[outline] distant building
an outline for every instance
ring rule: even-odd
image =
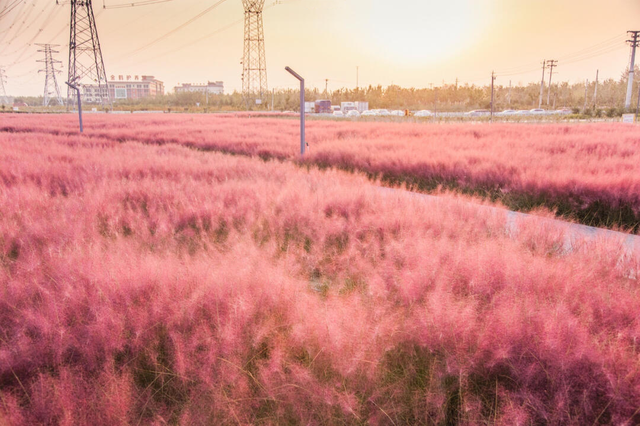
[[[185,83],[175,87],[174,89],[175,93],[199,93],[220,94],[224,94],[224,85],[222,81],[216,81],[214,82],[207,82],[207,84],[195,84]]]
[[[144,75],[140,76],[136,76],[126,75],[128,76],[119,75],[117,79],[115,75],[111,75],[108,83],[109,95],[112,100],[131,99],[139,99],[149,97],[154,97],[164,95],[164,83],[153,76]],[[83,99],[88,102],[99,102],[99,90],[97,85],[83,85]]]
[[[120,99],[138,99],[148,97],[154,97],[164,95],[164,83],[158,80],[153,76],[144,75],[140,76],[134,76],[134,80],[130,75],[126,75],[126,80],[123,75],[119,75],[117,81],[113,75],[112,75],[108,83],[109,91],[111,98],[115,100]]]

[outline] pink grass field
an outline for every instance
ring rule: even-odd
[[[526,211],[539,207],[548,208],[563,216],[589,225],[640,230],[640,132],[639,127],[621,124],[562,125],[496,124],[462,124],[434,125],[399,123],[367,123],[324,121],[309,121],[307,132],[310,150],[304,161],[322,166],[361,171],[388,183],[403,184],[422,190],[432,190],[440,186],[497,200],[512,209]],[[246,114],[202,115],[89,115],[85,116],[87,134],[118,141],[133,140],[152,144],[175,143],[202,149],[269,158],[299,160],[298,122],[290,119],[248,118]],[[71,134],[77,133],[77,117],[72,115],[54,116],[15,115],[5,114],[0,117],[0,131],[41,132]]]
[[[90,116],[87,121],[88,136],[53,135],[50,127],[57,119],[62,129],[72,127],[69,118],[40,118],[47,132],[0,133],[0,424],[19,425],[225,424],[566,425],[604,424],[633,425],[640,423],[640,327],[639,258],[623,256],[623,248],[605,240],[586,243],[568,254],[561,249],[564,237],[532,218],[521,222],[517,236],[507,234],[503,220],[470,204],[448,197],[430,205],[406,194],[380,191],[363,175],[300,168],[293,164],[199,151],[176,145],[148,145],[155,137],[178,137],[180,125],[173,116],[139,131],[145,143],[117,141],[135,139],[134,125],[124,127],[125,120]],[[258,121],[266,130],[281,124],[284,141],[294,138],[293,122]],[[354,124],[312,123],[311,129],[336,135]],[[615,135],[615,126],[589,126],[568,131]],[[212,134],[181,124],[187,138],[207,140]],[[236,141],[255,131],[248,125],[225,139]],[[232,126],[232,118],[206,119],[207,126]],[[633,144],[633,133],[620,127],[620,137]],[[109,122],[120,122],[120,128],[92,130]],[[429,132],[448,132],[448,127],[432,127]],[[22,116],[12,124],[26,126]],[[199,117],[177,117],[198,123]],[[530,132],[551,132],[542,126]]]

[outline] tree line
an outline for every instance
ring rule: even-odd
[[[343,88],[327,92],[318,88],[306,90],[305,95],[308,101],[327,99],[336,104],[346,101],[368,101],[370,109],[386,109],[431,110],[456,112],[474,109],[489,109],[491,105],[491,86],[471,84],[446,84],[438,87],[426,88],[405,88],[395,85],[384,87],[380,85],[349,89]],[[246,101],[241,92],[219,95],[211,94],[207,97],[202,93],[171,93],[155,97],[114,101],[114,109],[187,111],[192,112],[245,110],[299,110],[299,91],[292,89],[278,89],[263,94],[261,105]],[[596,95],[596,82],[560,82],[551,84],[551,89],[545,84],[542,107],[546,109],[571,108],[576,112],[598,115],[602,114],[617,115],[623,112],[629,74],[625,71],[618,80],[609,78],[599,82]],[[494,85],[494,107],[497,111],[505,109],[529,109],[539,107],[540,83],[525,84],[512,86],[501,84]],[[43,104],[41,97],[16,97],[16,101],[33,106]],[[634,110],[637,104],[639,84],[636,78],[633,91],[632,106]],[[635,75],[640,77],[640,69],[636,66]]]

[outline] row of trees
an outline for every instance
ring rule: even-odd
[[[354,89],[340,89],[327,93],[318,89],[306,90],[307,101],[329,99],[335,104],[345,101],[368,101],[371,108],[402,109],[418,110],[425,109],[444,111],[463,111],[471,109],[490,108],[491,96],[491,85],[455,85],[451,84],[432,88],[403,88],[394,84],[385,88],[381,86],[371,86]],[[258,110],[297,110],[299,106],[299,91],[290,89],[269,92],[263,96],[261,105],[247,104],[239,91],[228,94],[206,96],[200,93],[180,93],[136,100],[119,100],[114,103],[114,109],[189,111],[224,111],[249,109]],[[571,84],[567,82],[554,83],[548,93],[549,88],[545,87],[543,98],[543,108],[552,109],[566,107],[581,111],[612,110],[622,111],[627,88],[628,73],[624,72],[619,80],[609,79],[599,82],[596,95],[596,82]],[[495,109],[529,109],[539,107],[540,83],[531,83],[524,86],[495,85]],[[42,105],[42,97],[18,97],[15,101],[33,105]],[[639,86],[637,79],[634,83],[633,107],[637,104]],[[640,77],[640,69],[636,68],[636,75]]]
[[[357,100],[369,101],[371,108],[411,109],[415,110],[424,109],[448,111],[461,111],[480,108],[491,108],[491,86],[465,85],[460,86],[451,84],[427,89],[403,88],[394,85],[384,88],[380,86],[357,89],[343,89],[326,94],[317,90],[307,92],[307,97],[311,99],[329,98],[334,103]],[[628,80],[628,72],[624,72],[618,81],[611,78],[598,83],[596,99],[596,82],[584,83],[575,83],[561,82],[552,84],[550,92],[549,87],[545,86],[543,96],[543,108],[554,109],[565,107],[577,109],[608,109],[615,108],[621,110],[624,106]],[[511,86],[507,85],[497,84],[494,89],[494,101],[496,109],[529,109],[538,107],[540,95],[540,83],[531,83],[525,86]],[[638,97],[638,80],[636,79],[633,92],[632,105],[636,105]],[[640,69],[636,66],[635,75],[640,77]]]

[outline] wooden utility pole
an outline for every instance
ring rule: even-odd
[[[557,66],[557,60],[549,60],[548,62],[547,60],[547,65],[550,69],[550,74],[548,91],[547,102],[547,106],[549,106],[550,102],[550,95],[552,86],[552,82],[553,68]]]
[[[625,104],[625,109],[629,110],[631,102],[634,74],[636,49],[640,44],[640,38],[639,40],[640,31],[628,31],[632,38],[627,41],[632,47],[630,64],[628,78],[628,84],[626,97]]]
[[[638,94],[636,110],[635,117],[635,122],[638,123],[638,116],[640,109],[640,88],[639,86],[639,90]]]
[[[595,83],[594,96],[594,104],[593,102],[594,112],[597,108],[597,102],[598,84],[599,70],[597,70],[596,75]]]
[[[494,109],[494,83],[496,79],[495,73],[492,70],[491,81],[491,122],[493,121]]]
[[[438,89],[436,86],[434,93],[434,117],[437,117],[438,98]]]
[[[540,91],[539,99],[539,103],[538,108],[541,108],[542,104],[542,100],[544,87],[545,76],[546,66],[546,60],[543,60],[542,63],[542,77]]]
[[[583,113],[586,112],[587,108],[588,89],[588,85],[589,83],[588,78],[585,82],[585,98],[584,102]]]

